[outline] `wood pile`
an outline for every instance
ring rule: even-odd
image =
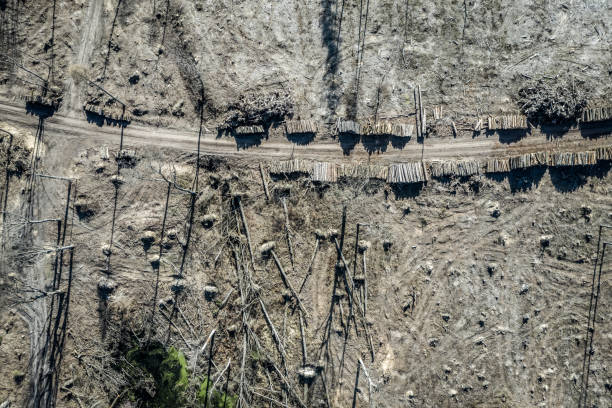
[[[607,107],[603,107],[589,108],[583,111],[581,120],[584,122],[588,122],[603,121],[612,119],[612,105]]]
[[[312,167],[311,179],[314,181],[323,182],[337,182],[338,176],[337,166],[333,163],[325,162],[315,162]]]
[[[505,158],[498,158],[494,159],[488,159],[487,164],[486,173],[501,173],[510,171],[509,159]]]
[[[550,164],[553,166],[563,166],[586,165],[592,165],[596,164],[597,160],[597,156],[596,151],[589,151],[585,152],[571,152],[553,153]]]
[[[274,174],[281,174],[304,173],[311,173],[312,168],[312,164],[307,161],[296,159],[292,160],[286,161],[281,161],[271,162],[268,167],[269,167],[269,173]]]
[[[529,167],[541,165],[547,165],[549,160],[549,156],[548,152],[542,152],[530,153],[518,156],[510,157],[509,160],[509,164],[510,170],[527,168]]]
[[[527,129],[527,118],[522,115],[505,115],[497,117],[490,116],[487,118],[488,128],[490,130],[502,130],[523,129]]]
[[[338,134],[353,134],[357,135],[361,134],[361,127],[359,123],[352,121],[346,120],[342,120],[338,119],[336,123],[336,129]]]
[[[442,105],[437,105],[432,108],[434,121],[435,120],[438,120],[442,118],[442,114],[443,110]]]
[[[461,161],[455,161],[433,162],[429,163],[429,169],[432,177],[458,176],[463,177],[480,174],[480,163],[475,160],[463,160]]]
[[[132,120],[132,116],[126,108],[124,115],[121,108],[110,108],[104,109],[96,105],[88,103],[84,105],[84,110],[91,113],[116,121],[120,121],[129,122]],[[121,118],[123,113],[123,119]]]
[[[389,122],[377,122],[373,123],[368,123],[364,125],[361,129],[361,134],[365,135],[380,136],[410,137],[411,137],[414,129],[414,125],[404,124],[393,124]]]
[[[47,97],[37,94],[32,93],[23,97],[23,99],[26,103],[30,103],[35,104],[46,106],[54,110],[56,110],[59,108],[60,102],[59,98]]]
[[[422,162],[416,162],[412,163],[403,163],[393,164],[389,166],[387,181],[389,183],[414,183],[427,181],[427,172]]]
[[[599,147],[601,148],[597,148],[596,152],[597,160],[612,160],[612,147]]]
[[[414,129],[414,125],[410,124],[404,124],[395,124],[393,127],[393,136],[398,137],[412,137]]]
[[[355,178],[367,179],[371,178],[387,180],[388,169],[386,166],[362,164],[340,164],[337,169],[338,177]]]
[[[263,126],[259,125],[253,125],[249,126],[241,126],[234,128],[234,130],[235,134],[240,135],[250,135],[261,134],[265,133],[264,130]]]
[[[317,126],[315,122],[310,120],[296,120],[294,121],[286,121],[285,124],[286,134],[290,135],[293,134],[308,134],[317,132]]]

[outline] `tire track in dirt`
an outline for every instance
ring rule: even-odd
[[[260,159],[288,159],[292,158],[349,163],[361,161],[377,164],[426,160],[480,158],[515,155],[544,150],[554,151],[567,150],[588,150],[596,147],[609,145],[610,124],[603,124],[600,129],[590,129],[591,135],[601,135],[601,137],[588,139],[584,138],[579,129],[572,129],[560,139],[551,141],[546,135],[537,133],[533,136],[529,136],[512,145],[500,143],[495,137],[490,137],[447,139],[427,139],[424,145],[413,143],[408,145],[402,150],[387,151],[383,153],[370,155],[361,145],[348,156],[343,155],[340,144],[335,141],[315,143],[305,146],[297,146],[286,140],[268,140],[258,147],[240,151],[233,140],[229,138],[218,138],[212,133],[204,133],[200,150],[205,154],[245,157]],[[118,144],[120,137],[120,127],[98,127],[88,124],[85,120],[63,116],[58,114],[46,120],[46,133],[51,137],[75,138],[80,142],[91,141],[87,144],[98,144],[103,141]],[[159,128],[131,125],[124,131],[126,144],[135,146],[152,145],[167,147],[188,151],[195,151],[197,140],[197,130]],[[22,107],[0,101],[0,115],[4,119],[29,128],[36,126],[36,119],[25,112]]]
[[[87,10],[87,14],[81,23],[81,38],[78,47],[76,58],[72,63],[88,67],[94,48],[94,44],[98,36],[101,22],[103,18],[102,12],[104,7],[104,0],[90,0]],[[82,104],[80,96],[80,90],[69,75],[66,82],[67,92],[69,96],[64,104],[63,111],[67,113],[75,109],[79,109]]]

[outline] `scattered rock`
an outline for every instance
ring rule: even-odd
[[[439,339],[437,338],[431,338],[428,343],[429,343],[430,346],[434,348],[438,346],[439,344]]]
[[[525,284],[523,284],[520,289],[519,294],[522,295],[526,294],[529,290],[529,285]]]
[[[524,324],[528,323],[529,319],[529,315],[525,314],[527,315],[524,315],[522,319],[522,323]]]
[[[441,316],[444,321],[447,322],[449,321],[451,316],[448,314],[442,314]]]

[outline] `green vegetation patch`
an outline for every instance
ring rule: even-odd
[[[160,343],[152,343],[150,345],[130,350],[127,355],[127,359],[132,363],[151,375],[156,385],[156,392],[151,406],[171,408],[184,406],[185,402],[185,392],[188,386],[188,375],[185,357],[183,353],[171,346],[167,351]]]

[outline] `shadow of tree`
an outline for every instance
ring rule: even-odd
[[[612,161],[599,161],[596,165],[574,166],[566,166],[550,167],[549,170],[551,181],[556,190],[563,193],[572,192],[577,190],[588,182],[589,177],[595,177],[600,179],[605,178],[612,166]]]
[[[395,196],[395,200],[401,200],[405,199],[416,198],[421,192],[425,186],[425,182],[419,182],[417,183],[391,183],[390,186]]]
[[[338,137],[339,142],[344,154],[348,156],[355,147],[359,142],[361,138],[360,135],[352,133],[340,133]]]
[[[389,136],[381,135],[365,135],[361,137],[362,143],[365,149],[369,154],[378,153],[384,153],[387,149],[389,142]]]
[[[307,145],[311,143],[315,138],[315,133],[311,132],[307,132],[309,133],[299,133],[289,134],[288,133],[287,138],[289,141],[298,145]]]

